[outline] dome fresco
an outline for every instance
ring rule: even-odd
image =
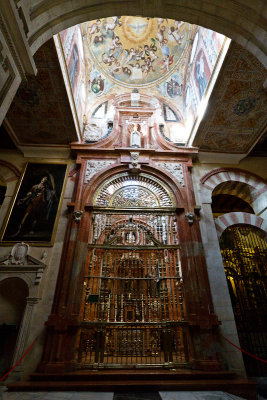
[[[178,68],[180,64],[187,55],[193,26],[189,24],[180,21],[125,16],[123,17],[114,17],[85,23],[86,35],[84,39],[85,44],[88,48],[90,56],[95,64],[106,77],[119,84],[128,87],[141,87],[154,85],[168,78],[174,70]]]
[[[93,118],[94,111],[109,98],[138,89],[139,92],[152,96],[160,105],[161,118],[165,125],[165,135],[171,142],[181,142],[181,136],[189,137],[198,115],[201,104],[205,100],[210,79],[219,72],[219,62],[226,54],[223,50],[226,42],[231,40],[218,33],[186,22],[160,18],[147,18],[131,16],[115,16],[86,22],[61,32],[60,36],[66,64],[69,74],[69,80],[81,128],[82,129],[84,121]],[[170,121],[167,117],[163,103],[167,103],[178,117],[179,122]],[[112,102],[109,102],[106,117],[112,119],[110,112]],[[179,123],[179,131],[174,127]]]

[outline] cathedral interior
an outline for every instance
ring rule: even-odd
[[[267,74],[267,6],[264,0],[256,2],[226,0],[216,7],[209,1],[196,1],[186,7],[181,0],[165,5],[155,0],[141,4],[124,0],[120,2],[7,0],[0,5],[0,371],[7,393],[35,391],[115,391],[124,387],[151,390],[218,390],[255,400],[255,381],[266,376],[267,344],[267,292],[266,279],[267,257]]]

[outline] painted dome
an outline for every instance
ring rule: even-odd
[[[159,18],[144,18],[132,16],[116,16],[86,23],[86,34],[83,38],[87,43],[91,58],[96,66],[103,74],[114,82],[126,87],[141,87],[154,85],[160,83],[168,78],[184,59],[188,52],[190,41],[190,36],[193,26],[185,22]]]

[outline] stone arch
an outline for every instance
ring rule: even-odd
[[[15,180],[20,177],[20,172],[16,166],[9,162],[4,160],[0,160],[0,165],[1,175],[6,182],[12,181]],[[7,172],[6,170],[7,168]]]
[[[211,171],[201,178],[202,190],[207,200],[211,200],[212,195],[221,193],[230,194],[241,198],[249,203],[252,207],[257,215],[261,215],[263,216],[266,211],[267,189],[267,185],[265,181],[257,175],[241,169],[235,168],[219,168]]]
[[[56,2],[51,0],[47,1],[42,1],[37,4],[32,0],[28,3],[28,11],[24,6],[24,12],[27,12],[27,17],[29,32],[29,44],[33,53],[46,41],[58,32],[69,27],[85,21],[116,15],[139,15],[147,17],[152,16],[156,17],[171,18],[184,21],[203,26],[210,29],[220,32],[233,39],[254,54],[265,66],[267,62],[266,27],[266,13],[267,7],[266,2],[262,0],[257,3],[249,3],[244,0],[240,0],[238,5],[232,0],[227,0],[215,6],[212,0],[206,1],[202,0],[191,2],[186,5],[182,0],[174,1],[169,2],[167,5],[162,2],[153,1],[140,3],[123,0],[119,2],[111,1],[103,7],[101,3],[92,0],[85,2],[82,0],[77,0],[74,2],[70,0]]]
[[[0,274],[0,282],[4,281],[6,279],[10,279],[14,278],[22,280],[27,286],[30,291],[30,288],[33,284],[32,280],[29,275],[28,275],[23,272],[19,273],[21,272],[13,273],[15,272],[10,273],[6,272],[2,274]]]
[[[229,227],[233,225],[241,224],[245,224],[249,225],[254,226],[261,229],[266,232],[267,232],[267,221],[260,217],[253,214],[242,212],[233,212],[222,215],[215,220],[215,225],[218,237],[219,238],[225,230]]]

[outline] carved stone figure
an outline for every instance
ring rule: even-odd
[[[130,146],[133,147],[141,147],[141,137],[140,133],[137,128],[136,124],[134,124],[134,127],[132,131],[131,130]]]
[[[130,152],[131,158],[131,165],[130,163],[129,167],[132,171],[133,172],[138,172],[138,170],[140,167],[139,163],[138,165],[139,159],[139,152]]]
[[[22,242],[14,245],[11,251],[10,259],[9,263],[13,265],[22,265],[26,263],[26,260],[29,248],[29,245],[23,242]]]

